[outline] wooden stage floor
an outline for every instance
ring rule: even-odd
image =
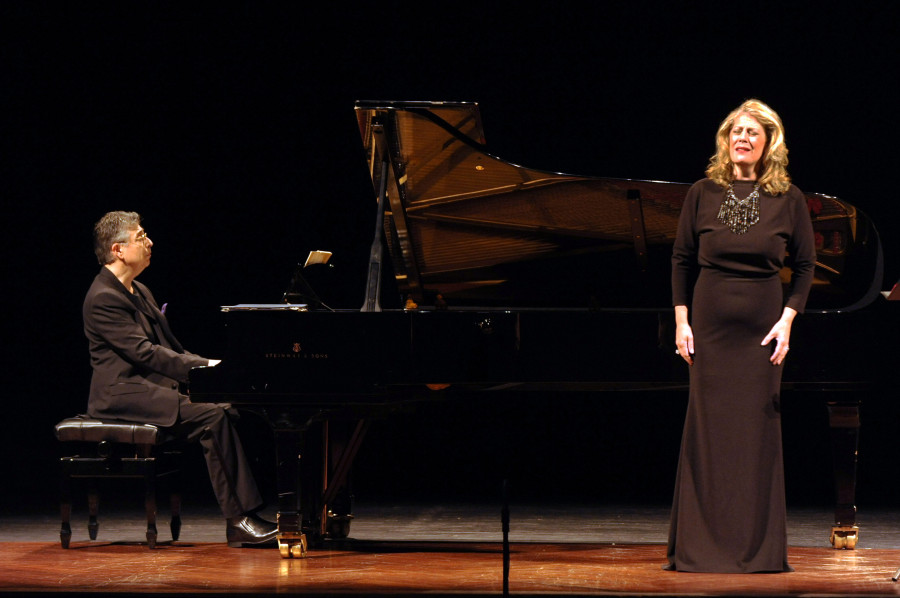
[[[170,543],[164,512],[160,517],[160,545],[152,552],[142,543],[141,511],[101,513],[99,539],[90,543],[83,525],[74,530],[71,549],[63,550],[58,543],[56,514],[4,516],[0,528],[0,593],[6,595],[70,593],[74,595],[255,596],[278,594],[313,596],[496,596],[504,594],[502,537],[499,507],[479,505],[371,505],[357,507],[349,539],[312,550],[306,559],[282,559],[276,549],[228,549],[224,542],[224,524],[214,511],[187,510],[180,541]],[[827,541],[831,522],[827,509],[792,510],[789,514],[790,573],[738,575],[696,574],[663,571],[668,508],[663,506],[593,507],[574,505],[512,505],[511,509],[508,593],[515,596],[877,596],[900,595],[900,584],[891,580],[900,565],[900,512],[885,510],[860,514],[860,541],[856,550],[833,550]],[[74,513],[73,523],[83,524],[83,513]]]

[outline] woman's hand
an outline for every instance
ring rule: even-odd
[[[688,311],[686,306],[675,306],[676,331],[675,336],[676,351],[689,365],[693,365],[694,344],[694,340],[691,326],[688,322]]]
[[[760,344],[764,346],[775,340],[776,344],[775,348],[770,358],[770,362],[774,365],[781,365],[783,362],[789,350],[789,342],[792,322],[797,313],[793,308],[786,307],[780,320],[774,326]]]

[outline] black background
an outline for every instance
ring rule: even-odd
[[[152,266],[140,278],[153,289],[183,343],[194,352],[216,357],[221,345],[220,304],[278,301],[295,264],[311,249],[331,249],[340,274],[327,291],[334,307],[360,307],[375,207],[352,107],[357,99],[478,101],[491,154],[525,166],[575,174],[690,182],[702,177],[719,121],[745,98],[758,97],[779,111],[786,126],[793,179],[802,190],[838,196],[865,211],[879,227],[886,253],[886,288],[900,276],[900,226],[897,221],[897,16],[892,2],[748,4],[685,2],[556,2],[529,7],[519,2],[386,2],[229,3],[227,8],[160,2],[63,3],[7,2],[0,4],[2,94],[3,314],[2,464],[7,499],[37,492],[34,504],[55,508],[53,423],[83,410],[90,373],[80,314],[82,298],[98,268],[91,251],[91,226],[104,212],[116,209],[139,211],[154,242]],[[686,397],[683,393],[614,394],[522,401],[470,399],[426,406],[376,424],[358,462],[356,494],[371,500],[494,500],[504,478],[522,500],[669,501]],[[832,501],[824,399],[788,393],[785,402],[785,450],[791,504]],[[864,397],[860,504],[892,503],[896,394]],[[264,430],[249,418],[245,432],[265,490],[271,494],[271,459]],[[887,345],[897,340],[896,319],[873,331],[871,343]],[[198,455],[198,492],[208,492]],[[835,351],[857,350],[835,339]]]

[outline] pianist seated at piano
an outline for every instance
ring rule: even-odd
[[[226,539],[229,546],[275,545],[276,525],[261,518],[256,514],[264,504],[231,418],[235,414],[228,404],[192,403],[184,391],[191,369],[214,366],[218,362],[186,351],[174,336],[165,317],[148,288],[135,279],[150,263],[153,244],[142,227],[140,215],[133,212],[109,212],[94,225],[94,249],[101,268],[83,301],[83,318],[93,371],[88,402],[88,416],[158,425],[168,438],[201,443],[214,491],[226,521]]]
[[[771,108],[756,100],[747,100],[724,119],[716,134],[716,151],[706,172],[707,177],[691,186],[683,205],[672,256],[672,283],[676,320],[676,350],[690,367],[690,390],[673,502],[667,568],[682,571],[735,573],[791,571],[787,561],[786,513],[779,398],[784,360],[788,354],[792,321],[804,308],[811,288],[816,257],[814,233],[805,196],[792,184],[787,172],[787,151],[781,119]],[[785,265],[791,266],[791,285],[784,293],[779,273]]]

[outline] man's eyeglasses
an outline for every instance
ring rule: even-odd
[[[149,238],[146,231],[142,231],[136,235],[133,241],[128,241],[122,244],[128,244],[132,242],[145,245],[149,242]]]

